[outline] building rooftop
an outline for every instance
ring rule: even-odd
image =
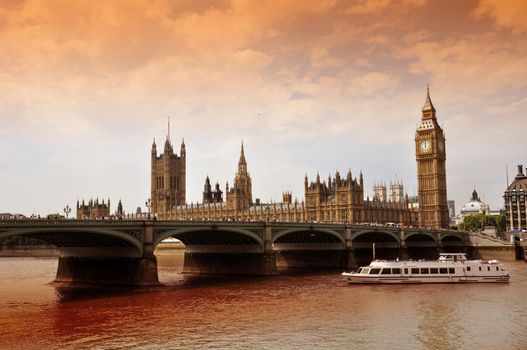
[[[515,178],[515,179],[509,186],[506,191],[506,192],[521,191],[527,192],[527,176],[524,174],[522,165],[518,165],[518,173]]]

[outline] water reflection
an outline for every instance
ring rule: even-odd
[[[521,348],[527,340],[523,327],[527,314],[527,303],[524,296],[527,289],[527,266],[523,263],[507,263],[514,280],[508,285],[349,285],[339,277],[339,271],[296,272],[272,277],[208,276],[181,275],[180,258],[159,259],[159,275],[164,287],[147,290],[130,290],[126,288],[76,288],[48,285],[55,275],[56,261],[32,259],[0,261],[0,349],[23,349],[60,348],[77,349],[106,348],[257,348],[302,349],[306,348],[357,349],[412,348],[419,349]]]
[[[437,298],[436,293],[431,293],[427,299],[419,302],[417,311],[420,316],[418,331],[416,339],[425,346],[426,349],[458,349],[462,348],[463,342],[462,334],[464,334],[462,314],[461,315],[455,298],[446,301],[442,298]]]
[[[98,287],[84,286],[80,287],[64,286],[54,286],[58,304],[59,303],[64,303],[72,301],[84,300],[88,299],[107,298],[119,296],[123,296],[132,295],[139,292],[138,290],[131,290],[125,287],[118,288],[120,287]],[[148,290],[142,290],[144,292]]]

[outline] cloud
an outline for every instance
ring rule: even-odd
[[[522,108],[527,108],[527,97],[524,98],[510,103],[506,105],[496,106],[489,107],[489,111],[490,111],[495,114],[499,115],[517,112],[519,110]]]
[[[98,159],[117,158],[136,167],[129,172],[139,174],[129,188],[148,187],[148,149],[152,136],[163,135],[168,114],[172,117],[174,139],[186,138],[193,180],[216,168],[219,179],[230,178],[237,153],[230,164],[231,148],[237,152],[239,139],[245,139],[251,152],[253,173],[270,171],[264,160],[273,158],[277,146],[293,159],[283,160],[299,169],[300,187],[305,169],[365,167],[393,150],[401,167],[409,168],[414,182],[413,130],[419,118],[426,80],[432,82],[432,97],[444,123],[451,121],[463,126],[471,125],[485,133],[493,129],[478,125],[482,120],[496,128],[496,113],[504,113],[519,135],[527,81],[523,65],[527,52],[526,39],[518,34],[523,25],[497,2],[481,1],[476,10],[471,3],[455,1],[428,2],[423,0],[344,0],[336,1],[275,0],[261,1],[117,0],[102,2],[47,0],[12,1],[0,3],[0,109],[2,156],[11,162],[15,153],[33,154],[34,149],[41,150],[32,173],[49,174],[38,164],[61,164],[53,156],[55,150],[68,161],[55,172],[68,173],[66,167],[92,175]],[[260,188],[270,191],[296,181],[293,169],[281,179],[273,178]],[[194,200],[199,197],[199,187],[189,183],[188,194]],[[120,179],[108,170],[108,183],[118,184]],[[493,19],[497,25],[512,30],[498,30],[484,17]],[[488,147],[501,149],[501,142],[490,140]],[[134,194],[140,201],[144,202],[144,192]],[[466,130],[448,134],[460,138]],[[16,170],[6,183],[16,181]],[[107,184],[91,183],[91,189]]]
[[[527,54],[527,44],[501,39],[493,33],[468,36],[464,39],[454,40],[447,38],[440,41],[424,41],[396,50],[396,56],[409,60],[409,71],[414,74],[427,77],[435,86],[440,86],[448,91],[450,101],[464,102],[470,105],[481,102],[483,97],[498,93],[505,88],[519,89],[526,86],[524,67],[524,59]]]
[[[374,13],[375,14],[380,12],[387,8],[392,2],[391,0],[364,0],[362,1],[358,1],[356,4],[350,5],[346,11],[346,13],[351,15],[360,14],[370,14]]]
[[[509,0],[505,1],[499,0],[480,0],[474,12],[476,18],[490,17],[494,20],[496,25],[506,28],[511,29],[514,33],[519,34],[527,31],[527,22],[525,19],[525,15],[527,12],[527,2],[523,0]]]
[[[370,72],[366,74],[353,79],[350,88],[352,94],[357,94],[361,96],[368,95],[374,95],[384,91],[393,91],[397,87],[399,80],[396,76],[379,72]]]
[[[377,15],[390,8],[420,7],[426,4],[427,0],[356,0],[345,10],[346,14],[351,15]]]
[[[293,92],[290,97],[291,100],[294,100],[307,99],[311,97],[310,95],[298,90],[297,91],[293,91]]]

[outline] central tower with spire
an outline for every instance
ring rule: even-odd
[[[252,186],[250,174],[248,172],[247,167],[247,163],[245,158],[243,140],[241,146],[241,150],[239,159],[237,172],[236,172],[233,186],[228,190],[227,197],[227,203],[230,208],[234,208],[238,209],[247,208],[253,204],[252,197]]]
[[[186,152],[184,139],[181,144],[179,157],[174,151],[170,137],[170,120],[169,118],[167,135],[165,140],[163,153],[158,156],[156,143],[154,138],[151,151],[151,211],[158,219],[166,219],[170,218],[171,209],[175,206],[185,204],[186,196]]]
[[[436,110],[431,100],[428,86],[424,105],[422,109],[422,115],[420,123],[416,131],[415,140],[418,181],[419,213],[419,221],[420,227],[435,228],[449,228],[449,213],[447,200],[445,135],[436,118]]]

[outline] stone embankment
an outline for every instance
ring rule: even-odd
[[[485,259],[497,259],[503,261],[512,261],[516,259],[515,245],[505,240],[498,239],[498,238],[479,233],[469,233],[469,238],[472,246],[474,246],[480,258]]]

